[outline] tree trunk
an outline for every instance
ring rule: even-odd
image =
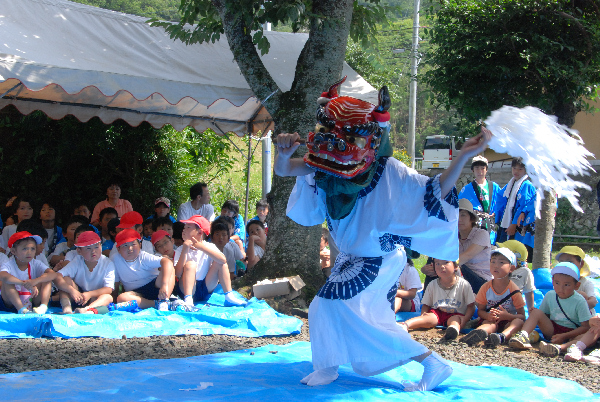
[[[313,12],[326,18],[311,20],[308,39],[297,61],[294,80],[290,91],[273,95],[264,104],[275,121],[275,133],[288,132],[298,132],[304,139],[315,126],[317,99],[329,86],[340,79],[344,60],[353,7],[353,0],[334,1],[316,0],[313,4]],[[270,209],[268,218],[269,230],[264,258],[235,286],[251,285],[258,280],[299,274],[306,284],[305,297],[310,300],[326,280],[320,269],[319,252],[320,226],[302,227],[286,217],[287,202],[296,178],[283,178],[274,175],[269,201]],[[251,43],[251,37],[228,10],[223,0],[213,0],[219,10],[229,43],[237,63],[254,93],[264,100],[277,86],[264,67]],[[296,156],[301,157],[307,150],[301,146]]]
[[[535,227],[535,235],[532,267],[533,269],[542,268],[550,268],[552,262],[551,259],[552,239],[555,227],[556,201],[554,192],[545,191],[541,206],[540,217],[536,218]]]
[[[552,263],[551,257],[552,247],[552,242],[555,226],[556,204],[556,199],[554,191],[551,192],[544,191],[544,199],[541,205],[540,218],[536,218],[535,227],[534,254],[533,252],[532,268],[550,268]],[[556,105],[550,113],[558,117],[558,122],[570,128],[574,123],[575,117],[577,110],[575,102],[568,102]]]

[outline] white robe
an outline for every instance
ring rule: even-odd
[[[393,158],[387,158],[380,165],[370,185],[360,192],[355,206],[348,216],[340,220],[333,220],[327,213],[324,191],[315,185],[314,174],[298,177],[288,202],[287,215],[297,223],[307,226],[317,225],[326,220],[331,234],[340,251],[330,277],[311,303],[309,311],[309,323],[314,370],[351,363],[354,371],[362,375],[375,375],[405,363],[411,358],[427,352],[427,348],[415,341],[396,324],[393,305],[399,277],[407,261],[403,246],[427,255],[449,260],[458,260],[458,198],[455,188],[442,200],[438,176],[430,178],[419,174]]]

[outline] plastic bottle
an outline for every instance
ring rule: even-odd
[[[111,303],[108,306],[108,310],[111,311],[127,311],[132,312],[138,310],[138,306],[137,301],[133,300],[130,301],[124,302],[122,302],[117,304]]]

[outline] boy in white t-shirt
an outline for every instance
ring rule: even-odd
[[[395,312],[413,312],[420,311],[421,305],[418,293],[423,287],[418,273],[411,260],[409,260],[399,278],[398,287],[395,298]]]
[[[21,314],[30,313],[33,306],[33,312],[40,314],[46,313],[51,293],[51,282],[56,278],[56,273],[35,259],[37,248],[42,242],[41,238],[24,231],[13,234],[9,239],[8,245],[13,256],[9,261],[0,267],[0,278],[1,284],[0,311],[17,312]]]
[[[133,229],[125,229],[116,235],[116,246],[119,252],[111,258],[115,266],[115,289],[119,289],[117,282],[121,283],[125,291],[117,297],[117,303],[135,300],[141,309],[154,307],[161,311],[166,311],[170,308],[168,300],[172,293],[175,283],[173,263],[170,259],[153,255],[141,250],[141,236],[139,232]]]
[[[151,241],[155,249],[155,255],[166,257],[173,261],[175,256],[174,243],[172,239],[172,235],[164,230],[158,230],[153,233],[151,237]]]
[[[101,238],[94,231],[85,231],[79,235],[75,244],[78,255],[56,274],[55,284],[60,290],[60,303],[64,314],[72,314],[72,300],[80,306],[74,311],[77,313],[83,313],[89,309],[101,306],[106,306],[113,302],[112,291],[113,293],[115,275],[113,262],[102,254]]]
[[[74,215],[69,219],[65,228],[64,234],[67,241],[61,243],[56,246],[54,252],[49,255],[49,261],[51,266],[55,267],[59,262],[64,260],[66,253],[74,248],[75,238],[75,231],[79,226],[84,225],[89,225],[89,220],[82,216],[78,215]],[[56,270],[60,269],[64,265],[60,264]]]
[[[536,290],[534,283],[534,279],[533,274],[529,268],[527,263],[528,251],[524,244],[516,240],[508,240],[503,243],[498,243],[497,246],[501,248],[507,248],[514,253],[517,260],[517,266],[515,270],[510,273],[510,278],[517,286],[521,291],[525,299],[528,311],[530,312],[535,308],[534,299],[534,290]]]
[[[207,300],[220,282],[225,294],[225,306],[245,306],[247,301],[232,291],[230,276],[225,255],[213,244],[206,242],[205,237],[210,233],[210,224],[202,215],[195,215],[188,220],[180,221],[185,224],[182,235],[184,243],[176,250],[175,257],[176,262],[175,271],[179,281],[179,289],[183,296],[185,304],[190,305]]]
[[[227,224],[222,221],[216,220],[211,223],[211,240],[226,257],[228,269],[232,280],[236,277],[236,261],[238,260],[242,261],[245,257],[245,255],[240,249],[235,242],[230,241],[229,228]]]

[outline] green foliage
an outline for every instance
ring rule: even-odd
[[[401,150],[394,150],[393,155],[394,158],[400,161],[410,168],[411,165],[411,161],[410,157],[407,152],[405,148]]]
[[[252,42],[262,54],[268,53],[270,44],[263,33],[263,25],[270,22],[275,30],[280,26],[290,27],[292,32],[302,32],[307,30],[310,26],[317,27],[326,25],[333,26],[338,22],[329,20],[313,9],[313,2],[309,0],[293,0],[277,1],[229,0],[224,2],[227,12],[227,18],[239,22],[244,35],[252,35]],[[180,6],[181,20],[176,24],[161,21],[157,18],[150,19],[152,26],[161,26],[169,33],[171,38],[180,40],[188,44],[210,42],[214,43],[224,33],[224,29],[221,17],[211,0],[181,0]],[[376,23],[386,21],[386,12],[390,9],[379,0],[371,0],[364,2],[354,1],[353,8],[354,12],[350,35],[357,41],[367,43],[375,39]]]
[[[198,181],[210,181],[232,166],[229,142],[212,132],[198,133],[190,128],[178,133],[169,126],[157,131],[148,124],[132,127],[121,121],[105,126],[97,117],[84,124],[70,116],[55,122],[39,112],[23,117],[14,110],[0,123],[0,130],[3,140],[3,147],[0,151],[0,177],[3,177],[0,198],[5,199],[18,194],[29,193],[40,202],[47,198],[55,201],[60,216],[67,218],[76,204],[83,202],[91,209],[101,200],[105,198],[107,182],[113,177],[122,183],[122,197],[129,200],[135,209],[145,216],[153,213],[153,200],[161,195],[171,198],[174,213],[178,205],[189,198],[189,186]]]
[[[178,7],[181,2],[178,0],[72,0],[79,3],[130,14],[167,21],[179,21]]]
[[[463,118],[470,122],[487,117],[490,112],[506,104],[521,107],[527,105],[537,106],[546,112],[557,115],[567,123],[582,106],[581,99],[592,95],[593,86],[600,81],[600,14],[595,1],[582,1],[498,0],[493,2],[481,0],[440,0],[438,10],[430,10],[434,24],[425,34],[433,46],[426,59],[434,68],[426,73],[426,80],[434,89],[438,101],[449,108],[454,107]]]

